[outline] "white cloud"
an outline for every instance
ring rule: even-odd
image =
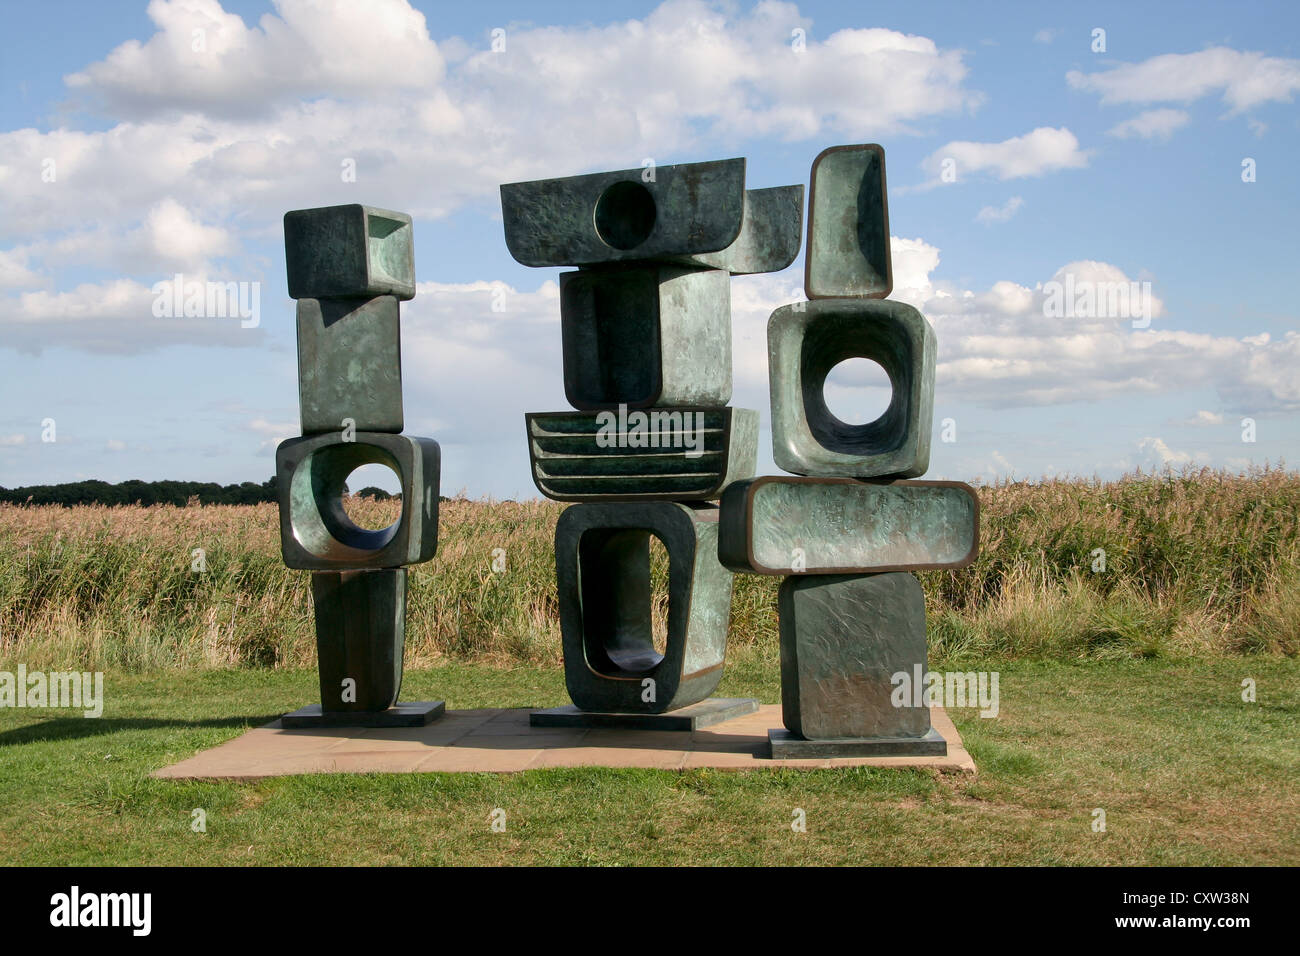
[[[1019,196],[1013,196],[1000,206],[983,206],[975,217],[977,222],[989,224],[1008,221],[1017,213],[1023,204],[1023,198]]]
[[[1148,464],[1155,466],[1162,470],[1190,464],[1197,462],[1208,463],[1210,456],[1204,452],[1189,453],[1172,449],[1160,437],[1144,437],[1137,444],[1139,451],[1143,453]]]
[[[1119,266],[1091,259],[1065,264],[1046,280],[1030,285],[1008,280],[995,281],[986,291],[976,291],[937,278],[941,250],[921,238],[891,238],[895,280],[893,298],[913,304],[932,322],[938,339],[937,386],[945,401],[968,402],[991,408],[1031,407],[1076,402],[1090,403],[1123,396],[1137,397],[1210,387],[1216,390],[1229,413],[1260,414],[1300,409],[1300,380],[1293,372],[1300,363],[1300,333],[1290,332],[1276,341],[1267,334],[1232,337],[1167,328],[1167,309],[1153,287],[1148,305],[1153,322],[1150,328],[1133,328],[1133,318],[1099,309],[1095,315],[1051,316],[1047,307],[1049,282],[1105,290],[1108,284],[1132,286],[1133,281]],[[737,404],[757,402],[766,407],[766,322],[772,310],[794,300],[795,277],[781,275],[748,277],[733,281],[733,342]]]
[[[937,179],[943,169],[945,160],[950,159],[955,162],[956,181],[961,181],[971,175],[989,174],[1001,180],[1041,176],[1059,170],[1085,167],[1088,162],[1088,153],[1080,149],[1076,136],[1066,128],[1039,127],[1026,134],[995,143],[983,143],[967,141],[953,141],[932,153],[921,165]]]
[[[108,439],[105,445],[105,449],[110,452],[118,452],[126,450],[127,446],[125,442],[117,439]]]
[[[1135,64],[1122,64],[1110,69],[1091,73],[1069,71],[1066,81],[1076,89],[1098,93],[1103,104],[1120,103],[1191,102],[1220,91],[1232,114],[1238,113],[1268,102],[1290,102],[1300,86],[1300,60],[1265,56],[1258,52],[1246,52],[1224,47],[1215,47],[1188,54],[1162,54]]]
[[[1223,425],[1226,421],[1226,417],[1221,413],[1213,412],[1206,410],[1199,410],[1193,415],[1186,419],[1179,420],[1174,424],[1203,427],[1208,426],[1216,426]]]
[[[1108,135],[1124,139],[1131,138],[1158,139],[1167,140],[1175,131],[1188,123],[1190,116],[1186,111],[1176,109],[1163,108],[1143,112],[1108,129]]]
[[[299,422],[273,422],[260,417],[245,423],[243,427],[261,438],[256,451],[260,454],[273,453],[275,448],[282,442],[290,438],[299,437],[301,433]]]
[[[1033,38],[1033,42],[1041,44],[1051,44],[1063,31],[1059,28],[1044,28],[1037,31]]]
[[[963,51],[940,49],[932,39],[887,29],[846,29],[818,38],[795,4],[767,1],[743,11],[722,0],[669,0],[642,17],[598,26],[509,26],[503,54],[455,38],[434,42],[424,16],[403,1],[277,0],[274,12],[248,24],[213,0],[153,0],[147,9],[156,31],[144,41],[129,41],[66,78],[75,109],[97,112],[103,128],[0,131],[0,240],[24,244],[0,250],[0,288],[44,289],[69,268],[92,266],[149,286],[170,269],[244,281],[259,279],[266,263],[248,261],[243,242],[278,239],[280,216],[288,209],[359,201],[396,208],[428,221],[478,201],[494,207],[499,183],[599,169],[696,160],[702,142],[762,138],[835,140],[902,135],[935,116],[975,110],[982,97],[967,88]],[[0,301],[0,324],[26,321],[38,312],[49,324],[71,321],[75,304],[61,288],[52,300]],[[789,42],[794,26],[810,31],[802,54]],[[74,346],[84,322],[54,336]],[[98,297],[121,296],[121,287],[103,279]],[[355,163],[355,183],[340,176],[344,163]],[[53,182],[31,173],[49,167]]]
[[[27,439],[26,435],[19,433],[5,435],[0,435],[0,447],[11,447],[26,444]]]
[[[251,347],[263,345],[266,333],[259,327],[242,328],[240,318],[160,318],[153,315],[155,296],[150,287],[130,279],[118,279],[95,283],[82,283],[67,291],[35,291],[0,299],[0,342],[21,352],[38,353],[49,347],[74,347],[94,352],[130,354],[152,350],[165,345],[194,344]],[[187,276],[187,280],[204,281],[201,276]]]
[[[429,38],[424,16],[403,0],[368,0],[364,5],[347,0],[276,0],[278,15],[264,14],[257,27],[248,27],[238,15],[226,12],[217,0],[151,0],[146,12],[159,31],[142,44],[134,39],[118,46],[105,59],[65,78],[69,87],[96,97],[116,116],[147,116],[164,110],[201,111],[209,115],[243,115],[266,112],[277,102],[322,94],[363,95],[407,89],[420,90],[439,84],[445,66],[435,43]]]
[[[43,281],[41,277],[27,268],[28,254],[26,250],[18,249],[0,250],[0,288],[25,288],[40,285]]]

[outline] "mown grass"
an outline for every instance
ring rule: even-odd
[[[1128,476],[1115,483],[1074,479],[981,487],[982,545],[977,563],[960,571],[924,573],[932,654],[938,660],[963,656],[1084,660],[1254,653],[1297,655],[1300,643],[1300,473],[1270,468],[1242,476],[1210,471]],[[31,667],[117,668],[141,673],[164,668],[309,667],[315,660],[308,573],[287,570],[280,560],[275,506],[69,508],[0,505],[0,662],[21,660]],[[407,662],[416,667],[451,661],[559,665],[560,653],[554,586],[553,531],[562,504],[452,500],[442,505],[439,554],[432,562],[410,569]],[[775,579],[743,575],[735,579],[730,646],[776,652]],[[397,503],[354,500],[349,505],[372,525],[396,514]],[[664,612],[663,562],[657,562],[659,618]],[[491,570],[495,549],[505,552],[506,571]],[[195,549],[203,549],[206,571],[192,571]],[[1096,549],[1105,549],[1105,572],[1093,572]]]
[[[981,719],[974,710],[950,711],[981,771],[973,778],[918,769],[788,770],[731,772],[574,769],[505,774],[307,775],[252,783],[155,781],[148,772],[213,746],[312,698],[316,683],[311,670],[224,669],[107,675],[105,715],[99,721],[35,711],[0,710],[0,864],[170,864],[609,864],[613,865],[1064,864],[1216,865],[1300,863],[1300,745],[1300,660],[1263,656],[1097,662],[975,660],[973,668],[1000,671],[1001,710],[997,719]],[[562,673],[553,667],[501,667],[456,663],[410,672],[406,697],[446,697],[454,707],[550,705],[565,701]],[[752,648],[736,654],[720,692],[780,699],[776,666]],[[491,832],[488,816],[498,806],[507,813],[506,833]],[[1257,681],[1257,702],[1240,699],[1245,676]],[[794,808],[806,811],[807,833],[791,831]],[[206,833],[189,828],[195,807],[207,813]],[[1093,831],[1095,809],[1106,811],[1106,832]]]

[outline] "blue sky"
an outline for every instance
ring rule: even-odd
[[[0,72],[0,486],[102,478],[262,481],[272,473],[274,443],[297,434],[296,359],[279,221],[287,209],[352,201],[404,210],[415,216],[418,296],[403,307],[406,431],[442,442],[444,494],[531,496],[522,413],[563,409],[556,270],[524,269],[505,251],[496,188],[499,182],[745,155],[751,188],[807,182],[811,160],[827,145],[877,141],[886,148],[897,291],[929,317],[940,339],[932,477],[986,480],[1202,464],[1234,470],[1296,457],[1300,400],[1300,317],[1292,279],[1300,247],[1300,196],[1293,167],[1300,150],[1300,19],[1293,4],[1012,4],[708,3],[337,3],[180,1],[7,4]],[[767,427],[765,324],[771,310],[800,296],[802,257],[784,274],[733,279],[735,405],[758,408]],[[260,284],[257,327],[226,318],[155,318],[151,287],[173,276]],[[1045,316],[1045,285],[1068,274],[1079,283],[1149,281],[1155,306],[1147,329],[1122,316]],[[879,406],[885,393],[865,379],[837,377],[829,397],[849,414]],[[956,422],[956,441],[937,441],[942,418]],[[765,430],[759,472],[775,471]],[[491,52],[492,29],[505,29],[505,51]],[[1255,420],[1255,442],[1243,442],[1242,418]],[[56,441],[42,441],[43,420],[55,420]],[[1242,182],[1243,160],[1254,160],[1255,181]]]

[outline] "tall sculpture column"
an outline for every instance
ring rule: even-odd
[[[910,481],[928,469],[933,409],[935,336],[925,317],[907,304],[883,300],[892,289],[883,150],[875,145],[832,147],[819,155],[812,168],[805,279],[806,301],[775,310],[767,328],[774,460],[779,467],[802,477],[761,477],[732,484],[721,498],[720,558],[732,571],[784,576],[778,598],[784,728],[769,732],[773,758],[945,754],[946,742],[932,727],[927,706],[894,706],[893,675],[927,668],[924,596],[913,570],[963,567],[976,557],[979,503],[972,487],[957,481]],[[878,419],[860,426],[840,421],[827,407],[823,390],[828,373],[841,362],[856,356],[874,361],[884,368],[892,387],[891,403]]]
[[[282,716],[282,726],[419,726],[443,714],[443,701],[397,703],[402,678],[408,566],[430,560],[436,552],[441,450],[435,440],[403,436],[399,303],[415,295],[412,221],[406,214],[356,205],[290,211],[283,217],[289,293],[296,300],[300,405],[303,437],[282,442],[275,452],[282,553],[288,567],[311,571],[318,653],[321,703]],[[345,480],[354,469],[367,464],[386,465],[398,475],[401,488],[401,514],[395,523],[379,531],[360,528],[344,512]]]
[[[534,481],[544,496],[577,504],[561,513],[556,532],[557,581],[567,690],[576,706],[532,714],[534,726],[627,726],[690,729],[757,709],[756,701],[709,699],[722,677],[732,590],[732,574],[718,561],[718,497],[731,482],[754,475],[757,446],[757,411],[731,407],[730,275],[781,270],[797,256],[801,235],[802,186],[746,191],[743,158],[503,185],[501,192],[506,243],[517,261],[535,267],[577,266],[560,277],[565,392],[576,412],[529,413],[526,423]],[[650,537],[659,538],[669,555],[667,637],[662,650],[656,648],[651,627]]]

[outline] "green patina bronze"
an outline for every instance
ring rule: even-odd
[[[560,278],[565,395],[577,413],[528,414],[526,423],[534,482],[544,496],[586,503],[562,513],[556,543],[566,682],[580,713],[537,713],[538,724],[572,721],[645,726],[643,719],[703,702],[721,678],[732,577],[717,561],[717,510],[681,503],[716,498],[729,483],[753,474],[757,457],[758,413],[726,406],[732,391],[730,276],[784,269],[800,252],[803,186],[746,190],[743,158],[502,185],[501,196],[506,243],[514,259],[529,266],[578,266]],[[662,655],[650,644],[649,537],[661,537],[671,554],[669,642]],[[678,729],[747,709],[752,702],[713,702],[698,714],[653,725]],[[658,687],[653,700],[643,699],[643,679]]]
[[[733,571],[774,575],[860,573],[964,567],[974,560],[978,548],[979,504],[974,489],[961,482],[923,481],[870,482],[851,479],[813,479],[766,476],[731,484],[721,498],[719,557]]]
[[[906,706],[895,706],[893,674],[913,675],[918,664],[923,673],[927,663],[924,596],[916,577],[906,572],[866,575],[798,576],[785,579],[778,594],[783,723],[794,735],[815,740],[860,740],[909,738],[924,746],[931,729],[929,709],[906,700]]]
[[[350,440],[335,432],[286,440],[276,450],[282,552],[286,565],[294,569],[329,570],[396,567],[428,561],[436,554],[441,450],[435,440],[387,433],[359,432]],[[344,484],[351,471],[366,464],[386,465],[398,475],[402,490],[402,512],[396,523],[382,530],[362,529],[349,519],[343,507]]]
[[[400,300],[410,300],[415,294],[412,220],[405,213],[352,204],[291,211],[284,215],[284,228],[289,294],[293,299],[391,295]]]
[[[732,392],[730,278],[727,271],[655,264],[621,269],[584,270],[560,274],[561,324],[566,398],[577,409],[684,405],[725,406]]]
[[[406,568],[312,572],[312,592],[315,611],[321,700],[333,712],[388,710],[398,699],[402,678],[407,584]]]
[[[444,713],[442,701],[397,704],[403,661],[407,565],[430,560],[436,553],[441,452],[435,440],[400,435],[403,425],[399,302],[415,296],[412,220],[407,215],[359,204],[290,211],[283,217],[289,296],[298,300],[297,319],[300,407],[304,437],[283,441],[275,451],[282,555],[289,568],[311,570],[322,702],[282,716],[283,727],[356,726],[421,726]],[[402,512],[388,528],[369,530],[356,525],[344,511],[345,481],[357,467],[378,464],[393,469],[401,485]]]
[[[559,501],[666,500],[715,499],[729,483],[753,475],[757,461],[758,415],[756,410],[736,408],[685,408],[677,407],[626,411],[537,413],[525,416],[534,482],[543,495]]]
[[[555,541],[558,594],[567,690],[575,704],[584,711],[660,714],[702,701],[715,689],[722,677],[733,577],[717,560],[717,507],[669,502],[579,504],[564,511],[558,520]],[[667,636],[663,652],[655,649],[651,626],[650,535],[662,541],[669,559]]]
[[[831,147],[818,155],[812,167],[808,225],[808,253],[805,263],[805,293],[809,299],[829,297],[888,297],[893,287],[883,149],[876,144]]]
[[[380,296],[369,299],[300,299],[297,304],[298,371],[302,430],[305,435],[341,430],[347,418],[357,430],[399,433],[403,427],[399,302],[395,296]]]
[[[875,300],[827,299],[785,306],[773,312],[767,327],[774,462],[781,468],[796,474],[855,477],[918,477],[928,469],[933,406],[936,342],[932,327],[919,312],[905,303]],[[828,409],[824,394],[825,379],[834,367],[848,358],[864,358],[877,362],[889,376],[893,392],[887,410],[877,419],[864,425],[842,422]]]

